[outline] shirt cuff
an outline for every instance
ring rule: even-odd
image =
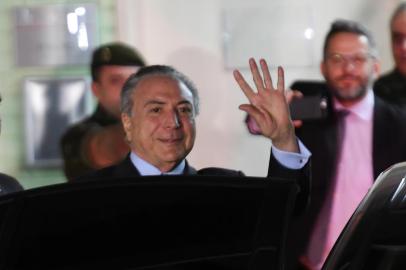
[[[311,155],[310,151],[309,151],[303,143],[298,139],[297,138],[298,142],[299,148],[300,153],[289,152],[280,150],[277,148],[273,146],[271,146],[271,150],[273,155],[278,162],[282,165],[287,168],[296,170],[301,169],[305,166],[309,159]]]

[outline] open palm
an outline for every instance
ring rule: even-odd
[[[262,135],[270,138],[275,146],[281,149],[292,150],[297,150],[297,144],[294,132],[294,128],[290,117],[288,105],[285,95],[284,76],[284,72],[282,68],[278,66],[278,78],[276,88],[274,87],[267,63],[264,59],[259,60],[263,76],[262,77],[255,60],[252,58],[248,61],[256,88],[255,92],[246,81],[238,70],[233,71],[234,77],[247,98],[250,104],[243,104],[239,106],[240,109],[247,112],[257,123]]]

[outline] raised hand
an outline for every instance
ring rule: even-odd
[[[277,87],[274,88],[268,66],[264,59],[259,60],[263,76],[262,77],[255,60],[252,57],[249,62],[251,72],[256,88],[255,92],[246,81],[238,70],[233,71],[235,79],[247,98],[250,104],[243,104],[238,107],[248,113],[254,119],[261,131],[261,134],[271,139],[274,146],[281,150],[293,152],[299,152],[293,125],[290,117],[288,105],[285,95],[284,76],[283,68],[278,67],[278,76]]]

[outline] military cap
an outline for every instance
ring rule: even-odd
[[[140,53],[133,48],[129,46],[119,42],[109,43],[101,46],[96,49],[93,53],[92,60],[91,64],[92,68],[95,68],[106,65],[134,66],[145,66],[145,62],[143,58]]]

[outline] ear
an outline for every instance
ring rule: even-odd
[[[326,78],[327,71],[326,70],[326,64],[324,60],[322,60],[322,62],[320,64],[320,71],[324,78]]]
[[[121,114],[121,119],[125,134],[126,140],[129,142],[131,142],[131,131],[132,129],[131,118],[128,114],[124,113]]]
[[[376,78],[380,75],[381,71],[381,66],[379,61],[378,60],[374,60],[372,68],[373,68],[374,78]]]
[[[92,81],[91,85],[91,89],[94,96],[98,98],[100,94],[100,87],[98,83],[99,82]]]

